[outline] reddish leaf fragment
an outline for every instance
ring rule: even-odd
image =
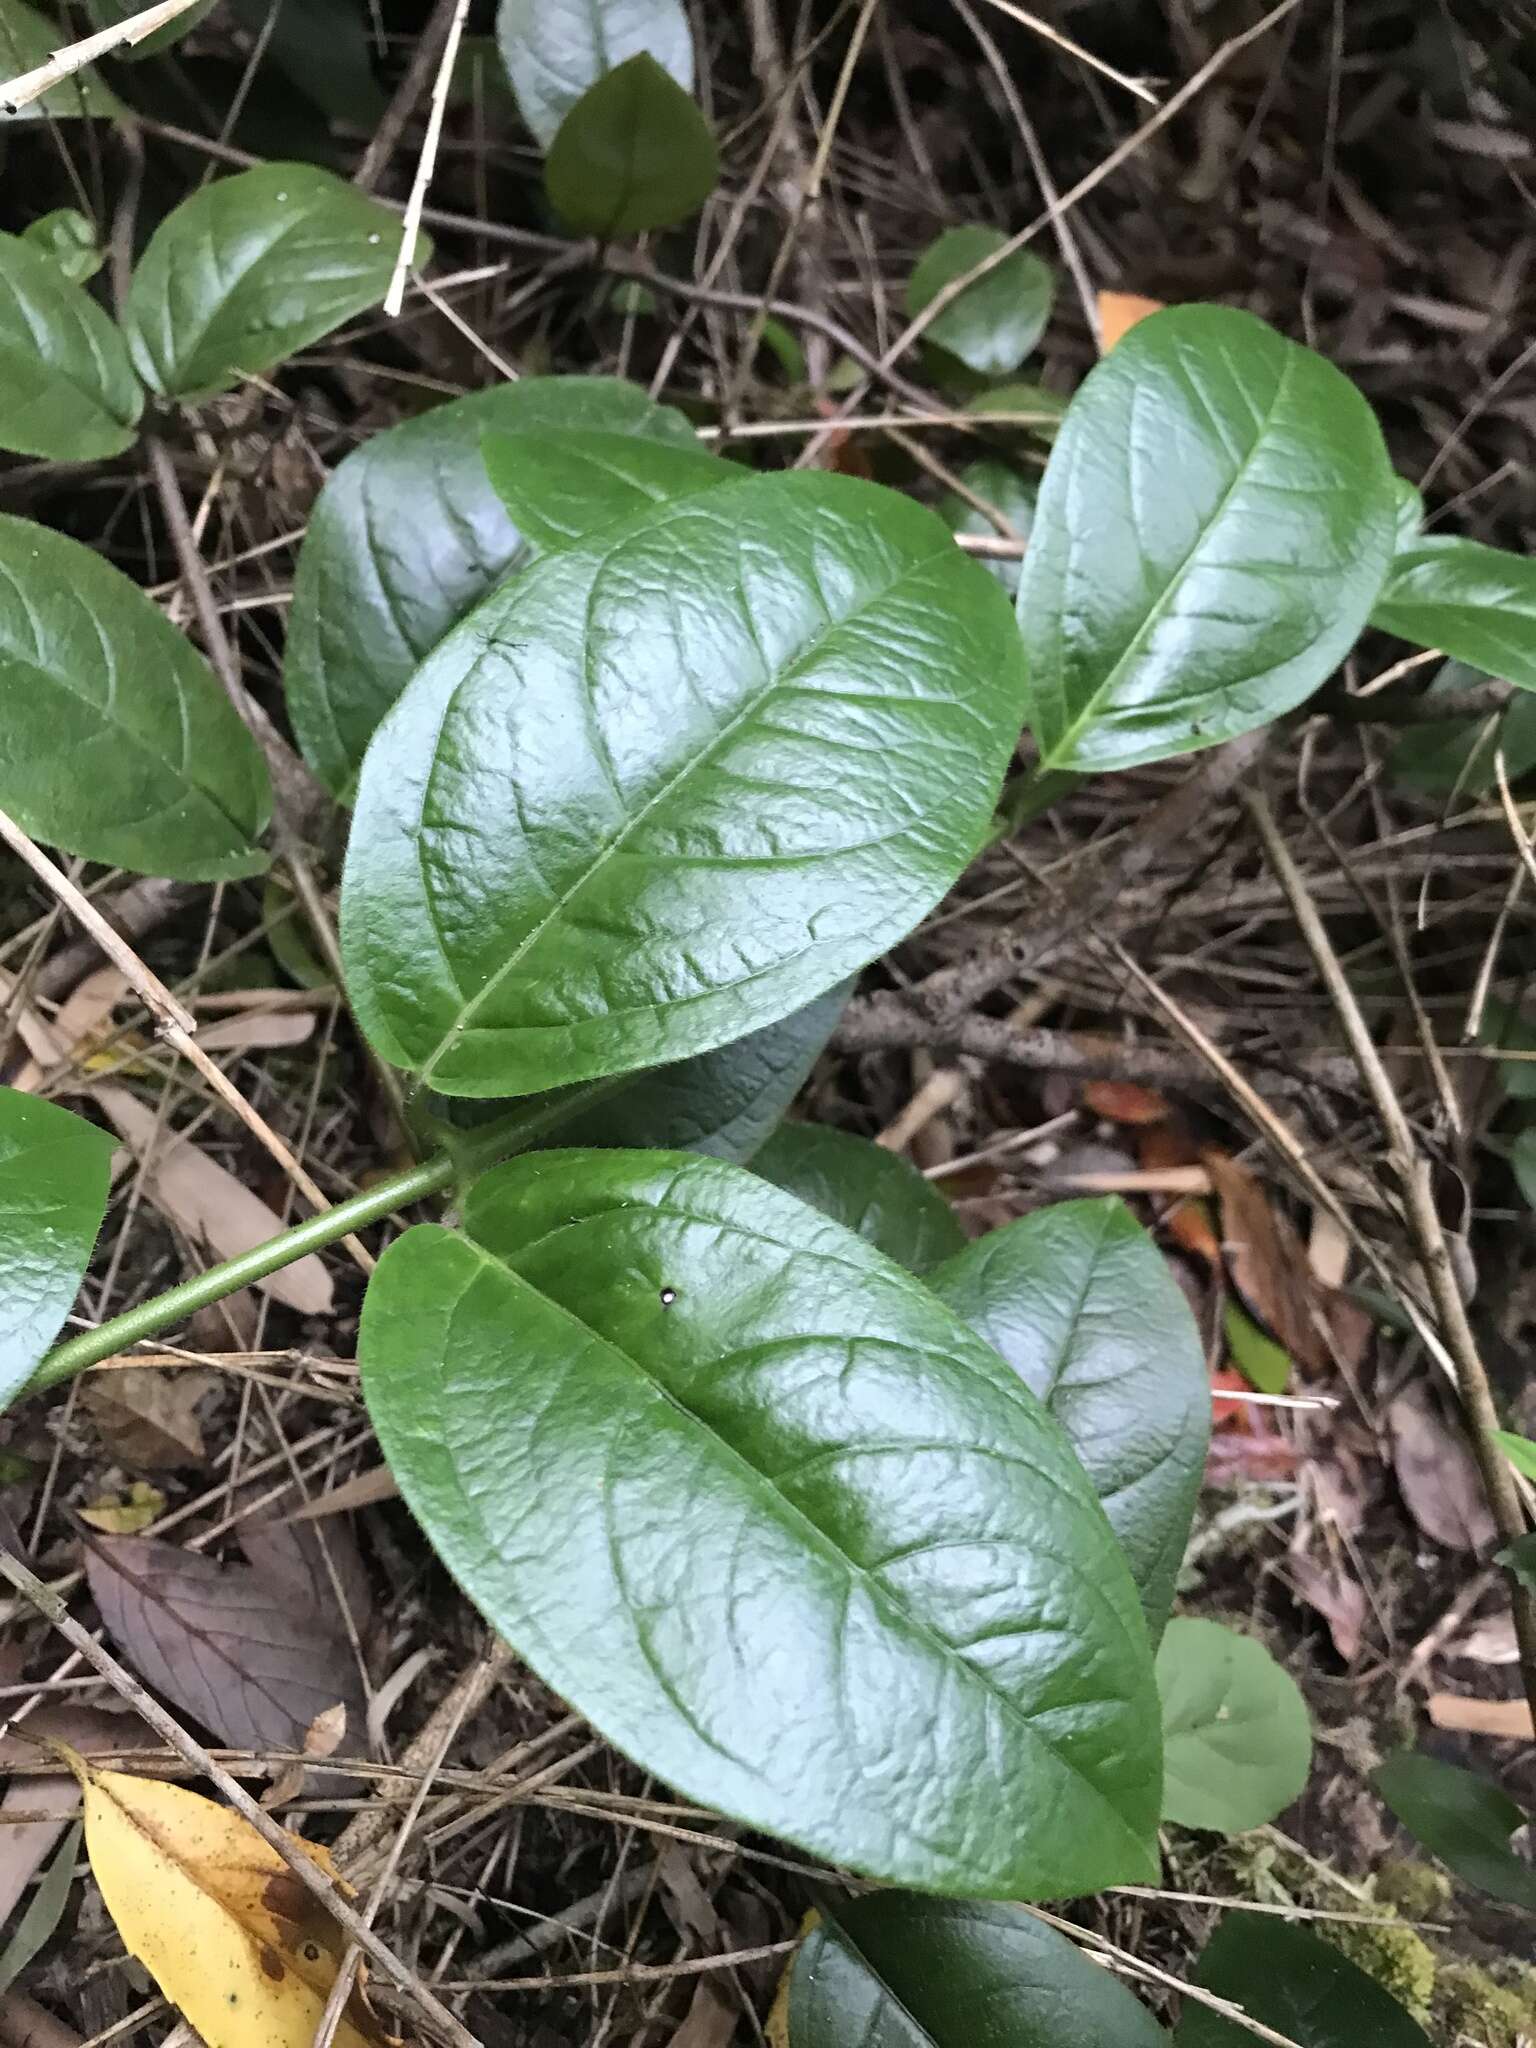
[[[1150,1126],[1166,1122],[1172,1113],[1170,1106],[1162,1096],[1133,1082],[1110,1080],[1099,1080],[1086,1083],[1082,1092],[1083,1105],[1092,1113],[1114,1123],[1132,1126]]]
[[[1251,1171],[1216,1148],[1206,1148],[1201,1155],[1221,1201],[1222,1239],[1229,1279],[1250,1313],[1298,1365],[1320,1372],[1330,1359],[1316,1321],[1317,1288],[1302,1241],[1293,1226],[1271,1203],[1263,1185]]]

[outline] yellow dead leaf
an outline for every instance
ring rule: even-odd
[[[310,2048],[346,1946],[344,1931],[274,1850],[240,1815],[179,1785],[95,1768],[71,1752],[65,1756],[83,1789],[87,1851],[102,1898],[126,1946],[211,2048]],[[359,1991],[354,1991],[336,2035],[337,2048],[384,2048],[386,2038]],[[293,1847],[333,1878],[338,1875],[326,1849],[291,1836]]]
[[[1100,330],[1100,354],[1106,355],[1136,323],[1149,315],[1164,309],[1164,303],[1138,294],[1101,291],[1096,295]]]
[[[165,1496],[160,1490],[144,1481],[134,1483],[125,1495],[107,1495],[79,1509],[81,1519],[94,1528],[108,1535],[133,1535],[141,1533],[159,1519],[165,1508]]]

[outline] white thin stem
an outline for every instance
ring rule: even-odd
[[[44,63],[0,86],[0,111],[12,116],[77,71],[121,48],[133,46],[186,11],[196,0],[158,0],[156,4],[108,28],[99,31],[52,53]]]
[[[383,309],[391,318],[401,315],[406,285],[439,147],[452,76],[469,7],[469,0],[458,0],[440,61],[432,95],[427,128],[414,181],[405,212],[400,246]]]

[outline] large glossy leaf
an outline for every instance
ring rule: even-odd
[[[63,119],[122,116],[129,111],[99,76],[98,67],[88,65],[13,112],[0,110],[0,126],[11,120]],[[40,66],[53,55],[63,42],[57,22],[22,0],[0,0],[0,79],[10,79]]]
[[[515,432],[491,431],[484,436],[483,453],[487,474],[520,531],[543,550],[591,539],[650,507],[741,480],[742,470],[697,447],[596,429],[524,429]]]
[[[1157,1673],[1163,1713],[1165,1768],[1163,1817],[1182,1826],[1232,1834],[1273,1821],[1304,1789],[1311,1761],[1311,1721],[1298,1687],[1263,1645],[1213,1621],[1176,1616],[1167,1626],[1157,1656]]]
[[[1365,400],[1335,367],[1239,310],[1189,305],[1148,316],[1094,369],[1070,407],[1048,465],[1018,595],[1030,674],[1030,718],[1046,768],[1120,769],[1214,744],[1267,722],[1303,701],[1326,679],[1364,627],[1391,561],[1395,521],[1394,483],[1380,432]]]
[[[1329,1942],[1273,1916],[1233,1911],[1207,1945],[1195,1981],[1203,1989],[1243,2009],[1251,2017],[1301,2048],[1431,2048],[1427,2035],[1392,1995]],[[1253,2031],[1207,2007],[1188,1999],[1175,2038],[1176,2048],[1255,2048]]]
[[[29,521],[0,515],[0,804],[37,838],[85,858],[193,882],[257,873],[267,861],[253,842],[268,818],[269,792],[265,765],[246,728],[201,657],[135,584],[90,548]]]
[[[925,1273],[962,1249],[965,1238],[953,1210],[940,1193],[905,1159],[857,1135],[823,1125],[799,1122],[781,1125],[752,1161],[755,1172],[837,1221],[913,1273]]]
[[[0,447],[53,460],[89,460],[118,454],[131,444],[144,393],[131,367],[121,332],[81,286],[68,281],[55,263],[20,237],[0,234]]]
[[[1028,248],[1015,251],[956,294],[934,317],[925,331],[926,339],[942,347],[980,376],[1002,376],[1016,370],[1040,339],[1050,315],[1055,283],[1049,267]],[[923,312],[939,293],[1003,247],[1008,237],[992,227],[969,225],[946,230],[928,247],[912,272],[907,289],[907,310],[913,317]]]
[[[230,388],[246,376],[262,373],[383,298],[399,247],[399,218],[329,172],[299,163],[265,165],[210,183],[177,206],[158,226],[134,272],[123,317],[132,358],[143,380],[162,396],[194,400]]]
[[[605,1736],[683,1793],[868,1874],[941,1892],[1041,1896],[1076,1892],[1154,1870],[1158,1753],[1146,1632],[1125,1563],[1064,1437],[1016,1377],[919,1285],[852,1235],[740,1169],[685,1153],[549,1152],[507,1162],[470,1192],[462,1233],[421,1225],[389,1247],[370,1286],[359,1340],[367,1401],[392,1471],[440,1555],[496,1629]]]
[[[1064,1935],[1008,1905],[932,1898],[887,1891],[822,1907],[820,1921],[795,1956],[789,1996],[789,2048],[1165,2048],[1169,2037],[1134,1996]]]
[[[998,586],[960,553],[932,514],[874,485],[801,472],[753,478],[656,510],[601,540],[546,556],[485,601],[429,658],[376,737],[364,767],[343,892],[342,932],[351,998],[376,1048],[447,1095],[510,1095],[678,1059],[727,1042],[784,1015],[884,950],[942,895],[978,844],[1014,736],[1020,690],[1018,638]]]
[[[112,1136],[51,1102],[7,1088],[0,1088],[0,1407],[11,1400],[26,1383],[71,1310],[94,1246],[108,1200]]]
[[[651,56],[641,52],[595,83],[568,113],[550,149],[546,166],[546,188],[553,207],[571,229],[598,236],[628,235],[672,226],[689,218],[712,192],[719,178],[719,157],[712,131],[695,101]]]
[[[1118,1198],[1059,1203],[1005,1226],[966,1248],[928,1277],[934,1291],[1014,1368],[1060,1422],[1084,1466],[1128,1557],[1155,1638],[1166,1621],[1204,1469],[1211,1415],[1209,1378],[1195,1321],[1160,1252]]]
[[[487,476],[481,443],[487,432],[575,428],[642,434],[696,451],[694,434],[680,413],[654,405],[638,387],[607,377],[529,379],[472,394],[369,438],[336,469],[315,503],[298,563],[283,672],[289,714],[306,760],[339,797],[350,798],[367,743],[420,662],[528,548]]]
[[[1491,1780],[1429,1755],[1404,1750],[1386,1758],[1372,1774],[1371,1785],[1409,1831],[1464,1881],[1505,1902],[1536,1911],[1536,1871],[1510,1847],[1511,1834],[1525,1826],[1531,1817]]]
[[[1454,536],[1419,538],[1397,556],[1370,622],[1416,645],[1438,650],[1525,690],[1536,690],[1536,560]]]
[[[500,0],[496,35],[520,111],[529,129],[547,151],[570,109],[603,76],[638,53],[645,51],[687,92],[693,86],[693,47],[684,0]]]

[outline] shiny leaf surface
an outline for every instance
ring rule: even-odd
[[[252,840],[266,822],[269,796],[265,765],[252,739],[205,662],[138,587],[91,548],[29,521],[0,515],[0,803],[31,834],[70,853],[147,873],[196,882],[257,873],[267,862]]]
[[[742,470],[702,449],[610,431],[556,430],[487,433],[482,446],[487,475],[519,530],[540,549],[549,550],[591,538],[650,507],[741,480]]]
[[[603,76],[640,52],[646,52],[686,91],[692,90],[694,71],[691,33],[683,0],[501,0],[497,17],[497,39],[523,120],[547,151],[570,109]]]
[[[1230,1914],[1207,1945],[1195,1981],[1200,1987],[1241,2008],[1255,2020],[1305,2048],[1431,2048],[1426,2034],[1392,1995],[1326,1940],[1272,1916],[1240,1912]],[[1188,1999],[1175,2038],[1176,2048],[1254,2048],[1252,2030]]]
[[[928,1277],[936,1294],[972,1329],[994,1347],[1052,1412],[1077,1451],[1128,1557],[1155,1638],[1166,1621],[1200,1486],[1210,1434],[1210,1387],[1200,1338],[1187,1305],[1161,1254],[1121,1201],[1110,1198],[1059,1203],[1011,1223],[970,1245]]]
[[[1370,619],[1373,624],[1418,646],[1435,649],[1526,690],[1536,690],[1536,560],[1465,539],[1429,536],[1420,538],[1398,555]]]
[[[754,478],[658,509],[603,539],[547,556],[501,588],[429,656],[373,743],[364,768],[343,891],[342,940],[352,1001],[377,1050],[447,1095],[513,1095],[674,1060],[721,1045],[788,1013],[884,950],[942,896],[978,844],[1014,735],[1020,689],[1018,636],[996,584],[960,554],[932,514],[875,486],[802,472]]]
[[[9,1401],[25,1384],[59,1330],[74,1303],[105,1212],[113,1141],[108,1134],[51,1102],[8,1088],[0,1088],[0,1406]]]
[[[216,180],[182,202],[160,223],[135,269],[123,316],[133,363],[146,384],[165,398],[196,399],[229,389],[246,376],[262,373],[383,298],[399,246],[399,218],[335,176],[310,165],[273,163]],[[419,240],[415,260],[422,262],[430,246]]]
[[[64,276],[57,263],[25,239],[0,233],[0,446],[20,453],[61,461],[98,459],[118,454],[131,444],[143,402],[143,390],[131,366],[121,332],[84,289]]]
[[[840,1223],[911,1272],[924,1273],[962,1250],[966,1238],[948,1202],[907,1160],[855,1134],[822,1125],[799,1122],[781,1125],[754,1157],[753,1171]]]
[[[709,125],[693,98],[647,53],[629,59],[592,86],[568,113],[550,149],[546,166],[546,187],[552,207],[573,230],[602,237],[633,234],[668,227],[688,219],[712,193],[719,178],[719,154]]]
[[[578,428],[656,436],[692,453],[698,444],[682,415],[652,403],[639,388],[615,379],[573,376],[525,380],[476,392],[371,437],[339,465],[316,500],[298,562],[285,658],[284,685],[290,717],[306,761],[337,795],[349,800],[371,735],[420,662],[529,548],[487,477],[481,441],[488,432]]]
[[[921,1287],[855,1237],[740,1169],[685,1153],[537,1153],[498,1168],[470,1191],[462,1234],[428,1224],[395,1241],[370,1282],[359,1343],[367,1402],[392,1472],[439,1554],[490,1621],[545,1680],[642,1767],[692,1797],[868,1874],[937,1891],[1053,1897],[1153,1871],[1159,1767],[1148,1647],[1135,1591],[1114,1538],[1063,1436],[1016,1376]]]
[[[1322,683],[1356,640],[1381,589],[1394,546],[1395,486],[1379,429],[1364,399],[1336,368],[1241,310],[1187,305],[1143,319],[1091,373],[1070,407],[1049,461],[1018,595],[1030,676],[1030,718],[1045,768],[1120,769],[1205,747],[1264,724],[1303,701]]]
[[[1510,1847],[1510,1839],[1531,1817],[1497,1785],[1481,1775],[1428,1755],[1405,1751],[1388,1757],[1371,1775],[1371,1785],[1405,1827],[1464,1882],[1508,1903],[1536,1911],[1536,1871]]]
[[[1176,1617],[1168,1623],[1157,1656],[1157,1675],[1163,1710],[1165,1773],[1163,1817],[1183,1826],[1233,1834],[1271,1822],[1303,1790],[1311,1761],[1311,1729],[1306,1705],[1294,1681],[1261,1644],[1213,1621]]]
[[[925,331],[926,340],[943,348],[980,376],[1002,376],[1016,370],[1040,339],[1050,315],[1055,283],[1050,268],[1029,250],[1021,248],[964,288],[938,312]],[[921,314],[941,291],[1004,246],[1008,238],[995,228],[972,224],[946,230],[928,248],[912,272],[905,299],[910,316]]]

